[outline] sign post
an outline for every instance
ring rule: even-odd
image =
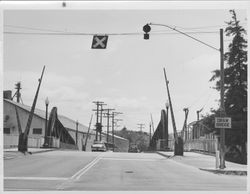
[[[215,128],[219,128],[221,131],[222,132],[223,130],[223,133],[220,133],[220,152],[219,154],[218,147],[218,137],[216,137],[216,168],[218,168],[218,165],[219,157],[221,158],[219,159],[224,161],[220,163],[219,169],[220,168],[224,169],[225,167],[224,156],[225,158],[224,147],[223,149],[225,142],[224,143],[225,134],[224,130],[227,128],[231,128],[231,118],[229,117],[215,117]]]

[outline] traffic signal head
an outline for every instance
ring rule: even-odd
[[[143,25],[143,31],[145,32],[144,37],[144,39],[148,40],[149,39],[149,35],[148,32],[150,32],[151,28],[147,23],[144,27]]]
[[[144,27],[143,25],[143,31],[146,33],[150,32],[151,28],[147,23]]]
[[[145,33],[144,35],[144,39],[147,40],[149,39],[149,34]]]

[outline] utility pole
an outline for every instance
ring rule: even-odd
[[[104,114],[107,116],[103,116],[107,118],[107,135],[106,140],[108,144],[109,142],[109,129],[110,125],[109,127],[110,121],[109,122],[110,116],[112,116],[110,113],[110,111],[112,111],[116,109],[112,109],[108,108],[109,109],[103,109],[103,110],[108,112]]]
[[[112,117],[112,138],[113,150],[113,152],[115,147],[114,138],[114,130],[115,118],[114,117],[119,114],[123,114],[120,112],[112,112],[111,116],[112,114],[111,119]]]
[[[140,128],[140,132],[142,132],[142,130],[145,126],[145,124],[140,123],[136,125],[138,125],[138,128]]]
[[[16,86],[15,89],[17,89],[13,97],[12,96],[12,101],[16,95],[17,103],[20,103],[20,99],[22,102],[20,90],[22,89],[21,86],[21,82],[18,82],[14,85]]]
[[[101,142],[102,138],[101,134],[102,132],[102,123],[103,109],[103,105],[107,105],[105,104],[100,104],[100,108],[101,106],[100,111],[100,121],[101,129],[99,135],[99,139]]]
[[[102,120],[98,117],[100,116],[99,114],[100,110],[101,112],[102,106],[104,103],[105,102],[97,101],[92,102],[95,103],[97,107],[97,109],[92,110],[95,111],[96,111],[96,132],[95,139],[97,142],[98,138],[98,133],[99,131],[101,135],[102,126],[101,121]],[[101,110],[100,108],[101,106]]]

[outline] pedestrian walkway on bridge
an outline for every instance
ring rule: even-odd
[[[247,165],[239,164],[231,162],[226,161],[225,163],[226,167],[225,169],[216,169],[216,161],[215,156],[200,153],[192,152],[184,152],[184,156],[174,156],[174,152],[170,152],[158,151],[157,153],[166,157],[171,158],[171,159],[184,165],[192,166],[201,170],[209,171],[215,173],[221,174],[240,175],[247,175]]]

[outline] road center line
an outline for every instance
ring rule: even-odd
[[[68,180],[68,178],[58,177],[4,177],[5,180],[50,180],[48,181],[57,180]]]
[[[85,173],[93,166],[100,160],[100,156],[97,156],[95,159],[81,169],[72,176],[71,175],[70,179],[77,179],[77,180]]]

